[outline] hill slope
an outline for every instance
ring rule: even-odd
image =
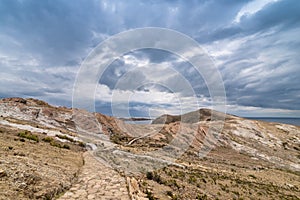
[[[111,167],[127,180],[128,192],[132,199],[239,199],[299,199],[300,193],[300,127],[277,123],[271,123],[241,118],[206,109],[202,109],[179,116],[166,115],[158,118],[151,125],[142,125],[126,124],[121,120],[98,113],[90,113],[84,110],[55,107],[36,99],[9,98],[0,100],[0,141],[1,145],[0,164],[0,192],[0,198],[10,199],[17,198],[29,199],[36,198],[53,198],[69,188],[76,183],[77,172],[82,166],[82,154],[84,150],[81,146],[86,146],[100,163]],[[29,162],[28,168],[19,167],[14,173],[13,166],[26,166]],[[56,145],[47,141],[46,137],[52,138]],[[46,176],[45,172],[52,174],[61,174],[58,176]],[[25,173],[28,178],[32,175],[37,178],[23,179]],[[39,142],[34,141],[32,135],[38,136]],[[212,118],[211,113],[215,113]]]

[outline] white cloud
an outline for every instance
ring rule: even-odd
[[[112,107],[116,106],[116,110],[128,109],[129,103],[133,105],[130,109],[136,109],[149,111],[149,106],[152,113],[153,111],[152,115],[156,117],[161,113],[176,114],[180,114],[192,111],[204,107],[211,107],[212,103],[211,99],[204,96],[199,97],[191,96],[183,96],[179,93],[162,92],[154,89],[150,91],[123,90],[117,89],[111,90],[105,85],[99,84],[97,88],[95,97],[97,101],[112,103]]]
[[[242,16],[243,17],[245,15],[252,15],[259,11],[259,10],[264,9],[262,8],[268,4],[273,3],[278,1],[280,0],[255,0],[253,1],[252,1],[247,4],[239,11],[234,20],[235,23],[239,23]]]

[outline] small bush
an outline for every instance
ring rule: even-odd
[[[61,148],[61,145],[53,140],[50,142],[50,145],[56,147]]]
[[[151,200],[156,200],[156,198],[154,197],[152,192],[147,190],[146,192],[147,196],[148,199]]]
[[[150,172],[147,172],[146,175],[147,179],[152,180],[160,184],[164,183],[163,182],[160,176],[160,175],[155,172],[154,173]]]
[[[78,144],[80,147],[85,147],[87,145],[83,142],[79,141]]]
[[[180,187],[176,181],[175,179],[170,179],[166,181],[165,180],[165,185],[172,187],[172,186],[178,188],[179,190]]]
[[[199,200],[207,200],[208,198],[206,194],[202,195],[198,194],[200,195],[197,195],[196,199]]]
[[[127,143],[129,141],[127,137],[126,136],[115,133],[116,134],[111,134],[110,139],[113,143],[119,144],[123,144],[125,142]]]
[[[149,180],[153,180],[153,173],[151,172],[147,172],[146,175],[147,179]]]
[[[171,192],[173,191],[167,191],[166,194],[171,197],[172,200],[178,200],[178,197]]]
[[[188,182],[189,180],[189,184],[190,182],[192,184],[197,182],[197,180],[195,176],[193,175],[192,174],[189,178]]]
[[[51,142],[50,140],[50,145],[55,147],[67,149],[70,149],[70,146],[66,144],[63,144],[63,145],[53,140]]]
[[[166,194],[171,197],[173,196],[173,195],[172,191],[167,191]]]
[[[160,176],[161,175],[159,175],[156,173],[154,173],[153,180],[160,184],[164,183],[163,182]]]
[[[29,131],[22,131],[24,132],[19,132],[18,135],[19,137],[24,138],[38,142],[39,142],[39,140],[38,136],[33,134]]]
[[[61,147],[65,149],[70,149],[70,146],[66,144],[65,144]]]
[[[75,140],[74,139],[69,137],[65,135],[56,135],[57,138],[58,136],[58,138],[67,140],[71,142],[75,142]]]
[[[175,195],[173,195],[172,198],[172,200],[179,200],[179,197]]]
[[[53,142],[53,138],[51,137],[46,137],[42,139],[44,142],[50,143],[52,140]]]

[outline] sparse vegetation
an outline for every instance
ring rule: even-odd
[[[206,194],[201,195],[203,194],[198,194],[196,198],[198,200],[207,200],[208,199]]]
[[[172,187],[180,188],[178,187],[180,187],[175,179],[170,179],[164,182],[165,184],[166,185]]]
[[[298,137],[296,128],[283,136],[283,131],[276,132],[276,127],[257,122],[257,127],[241,130],[239,126],[244,127],[248,122],[243,119],[242,124],[237,118],[232,121],[226,121],[224,131],[220,137],[221,144],[214,146],[206,157],[199,158],[198,151],[202,144],[203,131],[191,145],[192,145],[175,163],[160,169],[154,157],[151,161],[158,169],[147,173],[148,168],[137,165],[138,170],[146,174],[135,177],[138,182],[139,189],[144,193],[142,197],[146,196],[150,199],[218,199],[247,199],[250,195],[254,199],[296,199],[300,196],[299,174],[289,163],[296,163],[300,160]],[[73,156],[73,152],[78,158],[71,158],[68,162],[82,158],[77,152],[82,150],[86,143],[73,139],[71,129],[64,131],[63,126],[73,128],[74,124],[71,123],[67,126],[65,120],[55,109],[50,109],[51,115],[46,116],[50,118],[54,116],[62,126],[52,128],[43,123],[38,123],[44,113],[42,109],[40,113],[41,117],[33,121],[19,120],[12,117],[6,121],[20,125],[26,125],[39,128],[40,130],[44,129],[44,133],[32,133],[28,131],[17,131],[13,127],[11,143],[3,143],[7,137],[6,129],[0,127],[1,160],[5,160],[7,155],[19,162],[26,160],[32,155],[32,163],[37,159],[43,159],[41,163],[34,164],[44,168],[58,166],[62,159],[66,159],[65,155]],[[103,126],[103,132],[110,136],[111,140],[119,145],[114,146],[127,154],[134,153],[141,155],[166,145],[176,136],[176,130],[181,125],[177,122],[166,125],[154,136],[145,137],[127,145],[133,138],[115,127],[112,116],[107,118]],[[258,155],[253,155],[243,146],[257,150],[267,157],[278,156],[279,165],[266,159],[261,159]],[[247,129],[250,134],[258,129],[264,137],[257,136],[266,143],[235,134],[242,130],[248,135]],[[118,159],[117,154],[112,154],[110,158],[122,170],[122,158]],[[193,125],[207,129],[210,124],[205,121]],[[192,134],[191,127],[182,124],[181,128],[186,129],[183,133]],[[238,143],[240,151],[229,145],[231,141]],[[267,137],[272,133],[280,142],[274,143],[274,139]],[[177,148],[170,146],[165,149],[174,153]],[[58,134],[54,136],[47,136],[50,130]],[[55,155],[48,159],[48,153]],[[45,153],[46,156],[37,154],[37,152]],[[189,137],[183,134],[184,141]],[[28,142],[29,141],[41,141],[40,143]],[[161,125],[156,125],[149,128],[156,128]],[[275,155],[273,149],[278,150]],[[25,113],[30,113],[28,108]],[[56,126],[56,122],[51,125]],[[105,143],[100,147],[105,147]],[[54,196],[49,196],[50,200]]]
[[[70,149],[70,146],[66,144],[63,144],[63,145],[53,140],[50,142],[50,145],[55,147],[67,149]]]
[[[190,175],[189,180],[188,179],[189,183],[193,184],[196,183],[197,180],[195,176],[194,175]]]
[[[160,176],[157,172],[147,172],[146,175],[147,179],[152,180],[160,184],[164,183],[163,182]]]
[[[66,149],[70,149],[70,146],[66,144],[63,144],[62,148]]]
[[[83,142],[79,141],[78,144],[80,147],[85,147],[87,145]]]
[[[152,192],[148,190],[146,192],[147,197],[146,195],[146,197],[150,200],[156,200],[158,199],[154,197]]]
[[[173,197],[173,195],[172,191],[167,191],[166,194],[171,197]]]
[[[147,172],[146,175],[147,179],[152,180],[153,180],[153,173],[151,172]]]
[[[33,134],[29,131],[21,131],[23,132],[19,132],[18,135],[19,137],[24,138],[35,141],[35,142],[39,142],[39,137],[37,135]]]
[[[53,141],[54,139],[51,137],[46,137],[41,140],[48,143],[49,143]]]
[[[61,139],[67,140],[71,142],[76,142],[74,139],[65,135],[58,135],[58,134],[55,136]]]
[[[110,137],[110,140],[115,143],[118,144],[124,144],[129,142],[129,138],[124,135],[123,135],[120,133],[112,133]]]
[[[0,158],[1,162],[0,171],[0,175],[7,174],[6,176],[0,178],[0,199],[22,199],[26,200],[33,199],[56,199],[57,195],[67,189],[64,185],[71,185],[83,162],[81,148],[72,148],[67,151],[57,151],[56,148],[44,142],[45,136],[41,133],[35,133],[7,126],[0,125],[0,147]]]

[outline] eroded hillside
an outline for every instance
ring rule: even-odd
[[[89,149],[91,153],[99,162],[99,167],[110,166],[103,171],[115,170],[121,177],[108,183],[113,185],[118,184],[116,180],[127,180],[128,193],[132,199],[299,199],[300,193],[300,127],[290,125],[250,120],[204,109],[179,116],[166,115],[154,120],[154,124],[146,125],[126,124],[121,120],[98,113],[90,113],[83,110],[52,106],[42,101],[32,99],[10,98],[0,100],[0,129],[1,154],[0,171],[0,199],[27,198],[52,198],[58,196],[75,184],[86,184],[76,182],[78,174],[82,168],[82,154],[85,148]],[[115,199],[121,198],[116,193],[107,191],[111,195],[116,195]],[[99,179],[106,179],[103,175],[99,174]],[[114,186],[106,186],[113,190]],[[82,175],[82,181],[87,179]]]

